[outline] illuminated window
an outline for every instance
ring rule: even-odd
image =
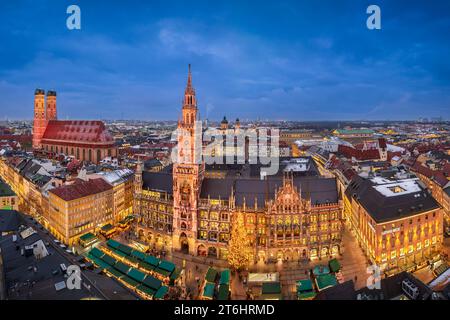
[[[203,219],[207,219],[208,217],[208,212],[204,210],[201,210],[200,213],[200,217]]]
[[[427,247],[428,247],[430,243],[429,239],[426,239],[425,242],[424,246]]]
[[[395,259],[396,257],[396,251],[394,250],[395,251],[391,251],[391,259]]]
[[[408,253],[413,253],[414,249],[414,246],[412,245],[410,245],[408,251]]]
[[[422,248],[422,243],[420,242],[418,242],[416,246],[417,250],[421,250]]]
[[[435,244],[436,242],[436,236],[432,237],[432,244]]]
[[[219,215],[218,214],[217,212],[213,211],[210,213],[210,219],[213,220],[218,220]]]
[[[405,254],[405,250],[406,249],[402,248],[400,250],[400,257],[403,257]]]
[[[386,253],[382,253],[381,255],[381,259],[383,262],[387,261],[387,257]]]

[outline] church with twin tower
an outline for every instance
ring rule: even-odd
[[[57,117],[56,91],[47,91],[47,95],[43,89],[36,89],[34,97],[34,112],[32,145],[34,150],[51,158],[62,154],[66,156],[71,156],[81,161],[97,163],[106,157],[117,157],[117,150],[113,138],[102,121],[94,120],[58,120]]]

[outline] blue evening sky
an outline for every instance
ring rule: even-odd
[[[117,119],[176,120],[179,114],[187,73],[188,62],[192,64],[194,85],[196,89],[202,118],[219,119],[225,114],[229,118],[254,119],[335,120],[412,119],[441,116],[448,119],[450,107],[450,1],[442,0],[424,1],[338,0],[282,1],[257,0],[249,1],[218,0],[210,1],[161,1],[13,0],[0,3],[0,119],[32,119],[34,88],[53,89],[58,92],[58,111],[60,119]],[[381,7],[382,29],[370,31],[366,27],[366,7],[374,3]],[[81,30],[66,29],[66,9],[72,3],[81,7]]]

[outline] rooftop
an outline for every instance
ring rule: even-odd
[[[59,269],[60,264],[64,263],[67,267],[71,263],[51,246],[44,244],[38,233],[34,233],[24,239],[18,234],[21,229],[26,228],[24,219],[19,213],[15,212],[10,217],[19,220],[14,229],[15,234],[10,234],[6,236],[0,236],[0,244],[4,270],[6,292],[9,300],[24,300],[28,299],[43,300],[77,300],[99,295],[89,291],[82,286],[80,290],[70,290],[64,287],[62,290],[57,290],[55,285],[66,281],[65,277]],[[20,249],[24,249],[29,246],[36,248],[37,245],[44,246],[48,255],[36,257],[33,252],[22,255]],[[14,237],[17,237],[14,243]]]
[[[0,180],[0,197],[3,197],[14,196],[15,194],[12,190],[10,186],[7,184],[1,179]]]
[[[385,222],[396,219],[411,216],[439,208],[439,205],[419,179],[415,178],[401,179],[380,177],[364,178],[357,175],[352,180],[345,192],[348,198],[352,198],[359,202],[373,219],[379,223]]]
[[[70,201],[81,198],[91,195],[107,191],[113,189],[112,185],[108,183],[102,178],[99,178],[86,181],[79,179],[77,179],[75,183],[69,185],[65,185],[48,191],[53,194],[66,201]]]
[[[49,122],[42,138],[43,142],[54,140],[60,140],[77,142],[82,143],[103,143],[112,144],[114,141],[111,135],[106,128],[105,124],[101,121],[81,120],[70,121],[52,120]]]

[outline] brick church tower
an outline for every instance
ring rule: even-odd
[[[172,242],[174,250],[180,250],[192,254],[196,254],[197,226],[198,201],[205,168],[204,163],[201,159],[201,128],[196,127],[196,121],[198,118],[198,112],[195,91],[192,85],[192,78],[190,64],[189,69],[187,84],[184,97],[182,111],[182,117],[178,123],[178,132],[177,159],[174,163],[173,168],[173,189],[174,201],[173,224],[173,237]]]
[[[36,89],[34,99],[34,110],[33,133],[33,137],[32,144],[35,149],[41,147],[41,141],[47,125],[46,113],[45,102],[45,93],[43,89]]]
[[[53,120],[57,120],[57,116],[56,99],[56,91],[49,91],[47,92],[46,111],[46,118],[48,121]]]

